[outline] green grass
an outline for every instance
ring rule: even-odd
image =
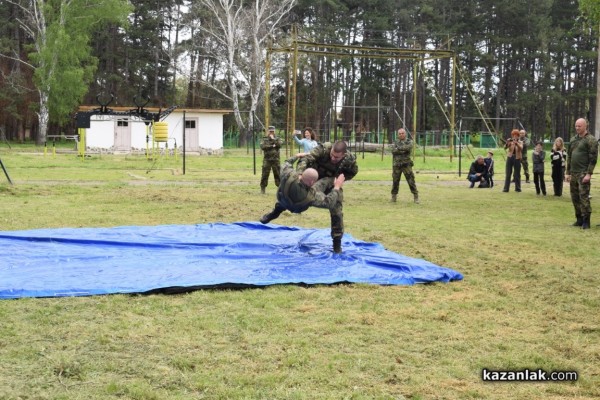
[[[246,290],[205,290],[180,295],[108,296],[0,301],[0,399],[506,399],[592,399],[600,397],[600,280],[598,272],[600,227],[585,231],[569,226],[574,220],[570,197],[536,196],[532,184],[525,184],[523,193],[501,193],[503,161],[497,152],[495,188],[469,190],[464,174],[471,160],[463,160],[463,176],[458,177],[458,159],[427,157],[414,160],[421,205],[415,205],[403,180],[397,204],[390,203],[391,158],[375,154],[359,155],[360,174],[345,185],[345,231],[360,240],[379,242],[391,250],[461,271],[465,280],[446,284],[407,286],[344,285],[304,288],[286,285]],[[256,220],[273,206],[275,189],[271,183],[264,197],[259,190],[260,156],[254,176],[252,155],[243,150],[227,150],[223,156],[187,157],[184,176],[181,158],[148,160],[142,156],[91,156],[82,160],[71,154],[43,155],[29,147],[9,150],[0,146],[0,156],[15,184],[11,187],[0,174],[0,230],[14,230],[59,227],[183,224]],[[514,369],[577,370],[580,380],[572,383],[483,383],[481,369]],[[325,210],[312,209],[301,215],[285,213],[275,222],[286,225],[329,228],[329,216]],[[593,181],[592,206],[599,209],[600,183]],[[549,167],[545,179],[551,194]]]

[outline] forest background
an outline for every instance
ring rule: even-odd
[[[0,0],[0,109],[0,133],[10,140],[44,142],[48,134],[75,134],[74,115],[79,105],[94,105],[115,95],[111,106],[132,106],[140,99],[148,100],[148,106],[233,109],[234,113],[226,117],[225,130],[246,133],[239,136],[241,145],[252,130],[263,129],[266,48],[289,45],[292,38],[307,42],[380,48],[450,49],[456,52],[459,66],[467,78],[457,82],[456,98],[457,118],[479,116],[475,103],[494,121],[496,131],[506,134],[518,122],[536,138],[570,137],[575,118],[586,117],[594,123],[597,107],[598,48],[600,3],[593,0],[533,0],[529,1],[419,0],[332,0],[174,1],[73,0]],[[330,129],[326,122],[334,105],[340,106],[335,117],[342,130],[385,131],[389,141],[401,117],[408,127],[415,121],[418,131],[449,129],[447,121],[436,100],[436,92],[447,107],[452,89],[452,64],[449,59],[428,60],[413,83],[413,60],[362,58],[301,55],[298,66],[296,127],[313,126],[319,132]],[[270,85],[270,123],[285,127],[289,94],[289,53],[273,57]],[[481,121],[468,121],[461,129],[475,131],[483,129]],[[416,87],[417,114],[412,114],[413,92]],[[469,82],[476,95],[474,100],[468,94]]]

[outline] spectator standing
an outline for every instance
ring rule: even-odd
[[[414,203],[419,204],[419,198],[414,175],[412,168],[414,164],[411,158],[411,154],[413,147],[413,143],[411,139],[407,138],[405,128],[400,128],[397,132],[397,140],[393,143],[391,151],[393,155],[393,168],[392,175],[393,181],[391,193],[391,201],[396,203],[399,190],[399,185],[401,176],[403,173],[414,198]]]
[[[567,154],[564,147],[564,142],[561,137],[557,137],[554,142],[552,149],[551,155],[552,177],[553,182],[554,196],[562,196],[564,176],[565,176],[566,158]]]
[[[488,151],[487,156],[484,160],[487,170],[487,176],[488,186],[489,188],[493,188],[494,184],[493,178],[494,172],[494,161],[493,157],[494,155],[492,151]]]
[[[276,186],[279,186],[280,180],[280,149],[282,145],[282,140],[275,135],[275,126],[269,126],[267,136],[264,137],[261,142],[260,147],[263,152],[263,157],[262,172],[260,184],[262,194],[265,194],[265,190],[268,184],[268,180],[271,170],[273,171],[273,176]]]
[[[546,189],[544,177],[544,172],[545,152],[542,146],[542,142],[537,142],[535,146],[534,150],[532,154],[534,182],[536,190],[536,194],[540,196],[540,191],[546,197]]]
[[[295,142],[303,147],[303,152],[308,153],[314,148],[318,145],[315,134],[312,128],[308,127],[304,129],[304,139],[299,139],[296,135],[300,135],[300,131],[295,131],[293,137]]]
[[[511,132],[511,138],[507,139],[505,146],[507,150],[506,171],[505,182],[503,192],[509,192],[511,180],[511,175],[513,175],[515,186],[515,192],[521,192],[521,184],[520,175],[523,144],[519,139],[520,135],[518,129],[513,129]]]
[[[598,153],[598,143],[595,138],[588,131],[587,121],[583,118],[579,118],[575,123],[575,130],[577,135],[571,139],[567,152],[567,162],[565,180],[570,183],[570,193],[572,202],[575,210],[576,220],[573,226],[579,226],[583,229],[589,229],[592,210],[590,202],[590,198],[591,178],[597,161]]]
[[[521,163],[522,169],[525,175],[526,183],[530,183],[530,177],[528,165],[528,148],[530,144],[530,140],[527,136],[527,133],[524,129],[519,131],[519,136],[520,140],[523,144]]]

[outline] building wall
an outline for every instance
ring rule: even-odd
[[[131,148],[141,150],[152,147],[152,133],[147,131],[147,125],[142,120],[122,116],[102,115],[94,115],[91,119],[90,128],[86,129],[86,148],[114,150],[116,136],[124,129],[129,129],[131,137]],[[185,115],[186,121],[196,121],[187,125],[193,125],[196,129],[186,129],[186,150],[195,151],[202,149],[216,150],[223,148],[223,113],[217,112],[194,112],[186,111]],[[183,129],[185,125],[183,119],[183,112],[175,110],[164,119],[168,126],[168,147],[172,149],[176,143],[178,148],[182,150],[183,142]],[[190,143],[198,143],[198,149],[190,148]],[[158,147],[164,148],[166,143],[158,143]],[[119,125],[118,120],[127,121],[127,128],[122,121]],[[150,140],[148,144],[146,138],[149,133]],[[195,134],[197,138],[189,137]]]

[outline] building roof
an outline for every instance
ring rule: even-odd
[[[172,113],[181,113],[185,111],[187,113],[207,113],[224,114],[228,114],[233,113],[233,109],[216,109],[194,108],[177,108],[172,111]],[[110,107],[107,108],[120,112],[124,112],[137,109],[137,107],[135,106],[128,107],[124,106],[118,106]],[[95,106],[87,105],[80,105],[77,111],[85,112],[100,108],[99,104]],[[166,110],[167,108],[161,109],[157,107],[144,107],[145,110],[155,113]]]

